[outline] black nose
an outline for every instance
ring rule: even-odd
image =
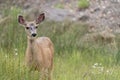
[[[38,34],[35,33],[33,33],[32,36],[34,37]]]

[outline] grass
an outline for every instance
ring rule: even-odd
[[[87,32],[87,25],[75,22],[66,21],[62,22],[45,21],[39,26],[38,35],[41,36],[47,36],[51,38],[54,44],[55,49],[54,64],[53,80],[119,80],[120,78],[120,69],[119,65],[120,61],[120,52],[112,52],[112,54],[106,49],[105,45],[101,45],[98,47],[93,46],[94,42],[89,45],[86,44],[81,41],[81,37],[85,35]],[[21,10],[13,7],[12,9],[8,10],[9,14],[4,11],[3,10],[3,15],[5,12],[5,17],[9,16],[9,18],[4,22],[0,23],[0,72],[0,80],[38,80],[40,75],[37,71],[33,72],[29,72],[29,70],[24,64],[24,59],[26,44],[27,40],[26,39],[26,35],[24,31],[24,28],[18,24],[16,16],[21,12]],[[119,43],[119,36],[116,41],[118,45]]]
[[[71,53],[65,52],[62,54],[61,52],[61,55],[55,54],[54,65],[54,67],[53,80],[75,80],[73,79],[80,80],[90,80],[88,79],[97,80],[103,80],[107,79],[111,80],[116,79],[114,80],[119,80],[120,76],[119,78],[120,70],[118,65],[117,67],[114,63],[114,60],[112,56],[104,54],[105,53],[98,50],[99,51],[92,49],[94,50],[80,51],[74,51]],[[28,69],[24,66],[24,61],[23,54],[14,55],[8,54],[10,55],[7,55],[3,53],[1,53],[0,58],[1,62],[0,63],[0,76],[1,80],[38,80],[39,76],[39,73],[37,72],[33,72],[29,73]]]
[[[64,7],[64,5],[62,3],[60,4],[61,3],[57,4],[53,7],[63,9]]]
[[[80,9],[84,9],[89,7],[89,1],[87,0],[79,0],[78,3],[78,8]]]

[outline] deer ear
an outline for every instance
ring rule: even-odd
[[[23,25],[25,25],[25,21],[22,15],[19,15],[18,18],[18,22]]]
[[[36,24],[38,24],[44,20],[45,18],[45,14],[43,13],[41,14],[40,14],[38,18],[36,20]]]

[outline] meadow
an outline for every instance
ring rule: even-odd
[[[54,56],[54,63],[53,80],[119,80],[120,78],[120,62],[119,39],[119,34],[116,39],[118,50],[119,51],[114,51],[108,50],[105,46],[100,44],[96,47],[95,43],[83,43],[81,39],[87,32],[87,27],[88,25],[78,22],[73,22],[66,20],[64,22],[60,22],[48,21],[47,20],[40,24],[40,25],[38,29],[38,35],[41,36],[46,36],[50,37],[54,44],[55,51]],[[28,68],[24,66],[24,61],[25,51],[27,43],[27,38],[24,29],[21,25],[18,24],[17,19],[17,15],[22,11],[18,8],[16,8],[12,7],[14,8],[4,10],[2,11],[5,17],[0,23],[0,80],[38,80],[40,75],[37,71],[34,71],[30,72]]]

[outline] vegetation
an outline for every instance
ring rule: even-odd
[[[78,8],[80,9],[84,9],[89,7],[89,1],[87,0],[79,0],[78,3]]]
[[[120,61],[120,51],[116,52],[112,52],[112,55],[109,51],[104,45],[98,46],[100,47],[92,46],[96,43],[92,42],[91,44],[83,43],[81,39],[87,32],[87,25],[81,24],[81,23],[66,21],[62,22],[44,21],[39,27],[39,36],[47,36],[51,38],[54,44],[55,49],[54,64],[53,80],[119,80],[120,78],[120,69],[119,65]],[[17,16],[21,11],[20,9],[16,8],[11,8],[11,9],[3,11],[3,14],[8,17],[2,22],[0,22],[0,71],[0,80],[38,80],[39,76],[39,74],[37,71],[33,72],[29,72],[29,70],[24,64],[24,59],[26,44],[27,44],[26,35],[24,31],[24,28],[18,24],[17,20]],[[119,43],[119,36],[116,40],[118,45]]]
[[[65,6],[61,3],[57,4],[53,7],[63,9],[64,7]]]

